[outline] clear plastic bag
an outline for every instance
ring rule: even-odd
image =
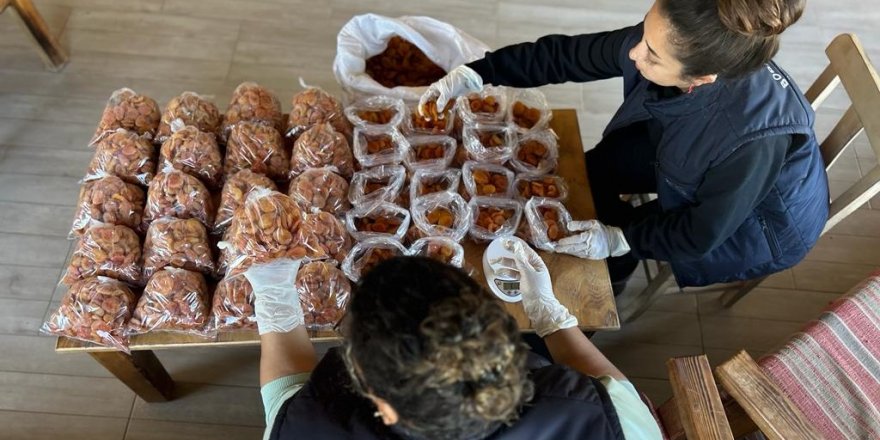
[[[471,197],[482,196],[488,197],[509,198],[513,196],[513,189],[514,173],[510,170],[500,165],[468,161],[464,165],[462,169],[462,176],[464,185],[468,195]]]
[[[120,129],[114,132],[107,132],[97,144],[95,153],[88,168],[86,179],[107,174],[116,175],[127,182],[135,184],[148,185],[154,176],[156,169],[155,149],[148,139],[139,136],[133,132]]]
[[[186,91],[170,100],[162,113],[156,140],[162,143],[175,132],[185,126],[193,126],[203,132],[218,136],[222,120],[218,107],[205,96],[201,96],[194,92]]]
[[[391,164],[398,164],[403,161],[404,154],[408,146],[407,139],[396,129],[363,129],[359,128],[355,130],[353,140],[353,151],[354,155],[361,167],[365,168]]]
[[[186,126],[176,131],[164,141],[160,149],[160,157],[159,168],[164,169],[170,167],[180,170],[197,177],[210,188],[218,188],[223,174],[223,159],[214,134],[203,132],[193,126]]]
[[[535,130],[541,130],[546,128],[552,118],[552,112],[546,99],[542,92],[536,89],[518,89],[510,95],[507,117],[508,122],[514,126],[518,132],[523,133]]]
[[[304,320],[308,330],[331,330],[343,317],[347,303],[351,295],[351,284],[343,271],[337,268],[335,264],[321,261],[317,261],[303,265],[298,272],[295,283],[299,296],[300,304],[304,313]]]
[[[243,169],[250,169],[255,172],[266,175],[274,180],[285,180],[288,174],[290,161],[283,139],[279,132],[272,127],[258,123],[245,121],[237,124],[229,131],[224,169],[226,175],[231,175]]]
[[[145,220],[149,222],[162,217],[174,217],[183,219],[192,218],[198,219],[208,228],[212,227],[215,213],[212,198],[207,188],[195,177],[181,171],[172,169],[166,169],[159,173],[150,185],[147,194],[147,201],[145,211]]]
[[[436,108],[436,100],[426,102],[426,113],[424,117],[420,112],[417,105],[408,106],[404,122],[405,132],[409,135],[450,135],[455,122],[454,100],[450,100],[446,107],[441,111]]]
[[[135,284],[139,284],[141,280],[141,250],[140,239],[132,229],[125,226],[93,223],[85,232],[77,244],[73,253],[66,272],[62,280],[63,283],[70,286],[77,281],[96,276],[104,276]]]
[[[331,258],[340,262],[344,259],[351,247],[351,240],[342,222],[330,213],[320,211],[316,213],[304,214],[298,239],[307,250],[306,256],[311,259]]]
[[[327,167],[307,170],[292,180],[289,187],[289,195],[299,206],[304,212],[325,211],[337,216],[341,216],[350,209],[351,205],[348,200],[349,184],[344,178],[335,172],[335,168]]]
[[[456,169],[449,169],[440,171],[425,169],[421,169],[414,172],[410,182],[410,199],[411,201],[419,197],[439,192],[449,192],[454,193],[458,191],[461,179],[461,171]]]
[[[348,198],[352,205],[356,206],[370,204],[381,201],[394,203],[399,196],[405,183],[406,171],[404,167],[399,165],[384,165],[356,172],[352,178],[349,190]]]
[[[413,200],[410,210],[414,224],[427,236],[445,236],[459,242],[467,233],[470,226],[470,210],[465,200],[458,194],[446,192],[441,192],[419,197]]]
[[[117,349],[128,353],[128,339],[125,334],[125,324],[131,316],[136,300],[135,295],[127,285],[115,279],[104,277],[92,277],[73,283],[62,299],[59,307],[41,327],[41,333],[67,337]]]
[[[208,324],[209,313],[207,284],[202,274],[182,269],[167,267],[153,274],[148,282],[133,312],[128,325],[128,334],[133,335],[156,331],[169,331],[207,337],[211,336]]]
[[[556,199],[563,201],[567,199],[568,195],[568,188],[563,178],[556,175],[526,175],[518,175],[514,182],[514,186],[516,193],[518,199],[524,202],[533,197],[540,197]]]
[[[464,145],[470,157],[476,161],[502,164],[509,160],[513,154],[513,150],[516,144],[516,136],[514,130],[509,126],[505,124],[477,124],[475,125],[465,125],[462,136]]]
[[[448,237],[436,236],[431,236],[416,240],[409,248],[408,255],[413,256],[420,256],[434,259],[444,263],[452,265],[459,268],[463,267],[464,261],[464,250],[461,244],[454,240]]]
[[[347,138],[351,137],[351,126],[346,118],[340,101],[325,91],[319,88],[306,86],[306,89],[293,96],[292,100],[291,109],[287,123],[286,135],[295,138],[310,128],[319,124],[328,123],[339,133]]]
[[[408,229],[404,237],[403,243],[408,246],[413,244],[420,239],[427,237],[427,235],[423,232],[415,225],[413,223]]]
[[[525,205],[525,213],[529,227],[532,244],[539,249],[547,251],[555,251],[556,242],[574,233],[567,227],[573,219],[561,201],[544,198],[531,198]]]
[[[551,130],[540,130],[530,132],[520,137],[513,150],[510,165],[513,169],[520,173],[540,175],[554,172],[557,168],[559,155],[557,139],[555,133]]]
[[[402,99],[385,96],[372,96],[354,103],[345,109],[345,114],[348,119],[356,128],[375,129],[391,129],[398,128],[403,120],[406,112],[406,107]]]
[[[328,123],[315,125],[303,132],[294,143],[290,165],[290,177],[293,178],[310,169],[324,167],[335,167],[340,175],[349,179],[354,171],[354,160],[348,140]]]
[[[241,122],[252,122],[268,126],[280,131],[283,126],[283,117],[279,100],[271,91],[253,82],[244,82],[237,86],[232,95],[222,123],[221,132],[221,138],[225,140],[233,127]]]
[[[508,92],[505,87],[485,86],[479,93],[473,93],[459,97],[457,101],[459,117],[463,123],[473,124],[478,123],[502,123],[506,120]]]
[[[411,216],[409,211],[389,202],[380,202],[357,207],[346,214],[346,228],[351,236],[358,241],[362,241],[368,238],[377,236],[392,237],[398,241],[403,239],[410,224]]]
[[[248,169],[244,169],[234,174],[226,180],[221,191],[220,205],[215,219],[214,230],[214,234],[222,234],[229,225],[236,210],[243,205],[248,193],[255,188],[263,188],[274,191],[278,190],[276,184],[270,179],[264,175],[256,173]]]
[[[407,250],[399,241],[393,238],[385,237],[371,237],[355,245],[352,250],[343,262],[342,269],[346,276],[352,281],[356,283],[365,275],[377,265],[383,261],[396,257],[407,255]]]
[[[499,237],[515,235],[522,216],[523,207],[521,203],[512,199],[504,199],[492,197],[475,197],[468,202],[471,210],[471,225],[469,231],[471,238],[478,242],[490,241]]]
[[[416,136],[408,138],[408,145],[404,152],[404,162],[409,170],[414,171],[421,169],[446,170],[451,165],[457,150],[457,142],[452,138],[448,136],[432,135],[426,135],[422,136]]]
[[[148,229],[143,249],[144,265],[144,279],[148,279],[159,270],[165,267],[173,267],[201,272],[207,275],[212,274],[215,269],[210,245],[205,227],[197,219],[179,219],[167,217],[153,221]]]
[[[149,97],[139,94],[128,88],[122,88],[113,92],[106,105],[99,123],[90,145],[95,144],[107,135],[119,129],[124,129],[132,132],[149,140],[155,136],[160,120],[160,112],[156,101]]]
[[[245,276],[238,275],[225,278],[218,283],[213,296],[212,305],[213,328],[218,331],[245,330],[257,330],[257,325],[254,306],[254,295],[251,285]]]
[[[70,234],[71,238],[82,235],[92,222],[98,222],[126,226],[138,232],[142,232],[145,197],[144,191],[139,186],[125,182],[117,176],[107,175],[82,182],[79,199]]]

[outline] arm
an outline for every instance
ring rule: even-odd
[[[559,330],[543,338],[555,362],[572,368],[586,375],[596,377],[607,376],[617,380],[627,380],[624,374],[618,370],[578,328],[574,327]]]
[[[488,52],[483,59],[466,64],[481,76],[484,83],[517,87],[531,87],[568,82],[583,82],[609,78],[622,75],[621,62],[627,62],[629,49],[641,38],[642,24],[613,31],[573,36],[555,35],[545,36],[532,43],[521,43],[505,47],[493,52]]]
[[[771,190],[781,170],[787,150],[791,143],[791,135],[779,135],[756,140],[741,147],[723,162],[707,172],[703,182],[695,195],[699,202],[693,206],[679,211],[654,214],[624,227],[623,232],[632,251],[637,258],[653,258],[667,261],[676,260],[681,261],[696,260],[717,247],[733,234]]]
[[[299,326],[291,331],[283,333],[271,332],[261,335],[260,382],[261,387],[276,379],[301,373],[311,372],[314,368],[318,361],[314,347],[309,338],[304,326]]]

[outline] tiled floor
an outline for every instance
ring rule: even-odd
[[[338,93],[330,68],[334,56],[336,31],[355,13],[372,12],[390,15],[423,14],[449,21],[495,47],[552,33],[576,33],[603,30],[638,22],[650,4],[649,0],[628,1],[514,0],[393,2],[385,0],[199,0],[36,0],[38,7],[71,53],[71,63],[61,74],[48,73],[11,12],[0,16],[0,354],[0,439],[183,439],[215,437],[253,440],[261,433],[262,413],[257,388],[257,349],[165,351],[158,354],[180,384],[181,397],[170,404],[145,404],[85,355],[55,355],[51,338],[37,336],[37,329],[59,292],[54,288],[70,245],[65,239],[81,175],[91,154],[86,145],[109,92],[125,85],[154,97],[162,104],[185,89],[213,95],[222,107],[235,85],[244,80],[258,80],[286,100],[299,89],[298,78]],[[757,355],[773,347],[830,301],[880,265],[880,201],[874,201],[827,235],[803,263],[773,277],[731,310],[718,308],[717,293],[668,295],[640,319],[619,332],[598,334],[595,340],[643,390],[659,401],[669,394],[664,362],[669,357],[706,352],[715,363],[744,348]],[[857,32],[873,57],[880,61],[880,11],[875,0],[811,0],[803,20],[786,33],[779,60],[805,88],[825,66],[824,47],[839,31]],[[579,108],[584,144],[593,146],[620,100],[620,82],[612,80],[590,84],[569,84],[543,88],[554,106]],[[871,147],[861,138],[829,175],[835,195],[877,164]],[[819,114],[818,130],[825,134],[847,105],[842,96],[834,96]],[[630,288],[644,287],[644,278],[636,278]]]

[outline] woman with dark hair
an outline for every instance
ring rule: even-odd
[[[458,67],[428,89],[419,105],[436,98],[440,107],[453,98],[478,90],[485,84],[525,87],[623,77],[625,100],[606,128],[598,145],[586,154],[587,169],[599,221],[578,222],[580,233],[562,240],[558,251],[589,259],[607,259],[616,293],[620,292],[641,258],[669,261],[680,287],[758,278],[796,265],[814,246],[827,219],[829,200],[827,178],[813,128],[814,112],[792,80],[772,59],[779,47],[780,33],[800,18],[806,0],[657,0],[641,24],[614,31],[573,36],[549,35],[532,42],[513,45],[486,54],[484,58]],[[657,193],[657,200],[635,208],[621,200],[621,194]]]
[[[246,274],[254,288],[256,317],[261,337],[260,379],[267,424],[265,439],[548,439],[661,439],[660,429],[629,380],[592,345],[577,327],[577,320],[555,299],[548,270],[539,256],[518,238],[508,242],[518,257],[510,264],[520,273],[524,307],[538,335],[542,337],[557,366],[529,351],[514,321],[497,299],[462,271],[431,259],[410,257],[387,260],[368,273],[355,288],[340,330],[344,340],[341,347],[330,349],[319,363],[304,327],[295,289],[291,287],[296,271],[295,263],[272,264],[268,267],[256,266]]]

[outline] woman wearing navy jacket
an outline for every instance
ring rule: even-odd
[[[485,84],[526,87],[624,77],[624,101],[606,128],[601,141],[585,157],[599,221],[576,222],[579,234],[561,240],[559,251],[590,259],[607,259],[617,294],[642,258],[669,261],[680,286],[698,286],[761,277],[796,265],[815,244],[827,219],[829,199],[827,179],[813,128],[814,112],[792,80],[772,59],[779,47],[779,34],[800,17],[805,0],[657,0],[641,24],[614,31],[574,36],[548,35],[532,43],[515,44],[486,54],[484,58],[456,68],[426,91],[421,104],[436,98],[440,106],[451,99],[480,89]],[[620,200],[620,194],[657,193],[657,200],[636,208]]]

